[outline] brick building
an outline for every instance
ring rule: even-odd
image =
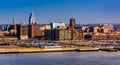
[[[72,30],[72,40],[79,40],[83,39],[83,31],[81,30]]]
[[[43,36],[44,34],[40,27],[40,25],[36,24],[33,24],[29,25],[30,30],[29,28],[29,37],[32,38],[38,38]]]

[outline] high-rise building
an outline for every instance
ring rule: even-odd
[[[17,34],[19,39],[23,40],[27,40],[28,38],[28,25],[24,24],[20,24],[17,28]]]
[[[54,37],[54,40],[71,40],[72,39],[71,34],[72,36],[72,31],[70,30],[55,30],[53,35],[51,36]]]
[[[29,25],[37,23],[35,21],[35,19],[33,12],[32,14],[31,12],[29,19]]]
[[[45,30],[45,39],[48,40],[71,40],[72,39],[71,34],[72,36],[72,31],[70,30],[58,29],[53,29],[51,30]]]
[[[30,26],[29,33],[29,37],[32,38],[39,38],[43,36],[44,34],[40,27],[40,25],[36,24],[31,24]]]
[[[76,29],[76,25],[75,20],[74,18],[70,18],[70,27],[73,27],[71,28]]]

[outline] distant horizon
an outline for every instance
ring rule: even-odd
[[[14,17],[16,18],[16,22],[17,24],[24,23],[28,24],[29,23],[29,19],[30,13],[34,13],[34,14],[36,18],[36,22],[40,24],[48,24],[52,22],[63,22],[67,24],[69,24],[69,19],[71,18],[75,18],[77,24],[90,24],[109,23],[116,23],[116,24],[120,22],[120,0],[0,0],[0,24],[12,24],[13,20],[11,19]]]

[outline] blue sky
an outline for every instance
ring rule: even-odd
[[[33,12],[35,14],[36,20],[37,23],[42,24],[46,23],[49,24],[51,22],[62,22],[69,23],[69,19],[71,18],[75,18],[76,19],[76,23],[86,24],[91,23],[120,23],[120,0],[0,0],[0,23],[3,24],[9,23],[12,24],[12,18],[15,17],[17,21],[18,25],[20,23],[27,23],[28,25],[29,21],[28,23],[30,13]]]

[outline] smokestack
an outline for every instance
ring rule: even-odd
[[[13,18],[13,20],[14,30],[16,30],[16,18]]]

